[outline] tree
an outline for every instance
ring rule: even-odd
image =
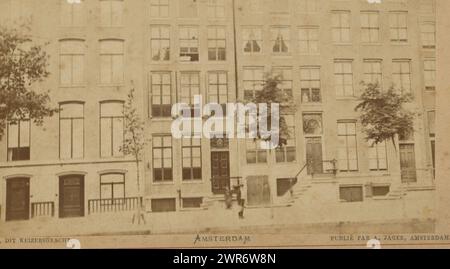
[[[26,26],[19,26],[17,29],[0,26],[0,139],[4,133],[7,122],[14,122],[19,120],[28,119],[32,121],[37,125],[42,125],[45,117],[50,117],[59,110],[49,106],[50,100],[49,91],[41,89],[39,83],[49,76],[47,69],[49,57],[40,45],[35,45],[31,44],[32,40],[30,35],[26,34],[29,30]]]
[[[140,161],[141,161],[145,145],[144,130],[144,122],[141,120],[138,112],[134,105],[134,87],[128,94],[126,102],[124,108],[125,130],[125,136],[124,143],[120,150],[126,155],[131,155],[134,159],[136,167],[136,177],[138,196],[138,204],[136,213],[133,216],[132,222],[134,223],[137,217],[138,223],[140,225],[141,220],[146,224],[143,208],[141,189],[140,176]]]
[[[272,121],[272,104],[279,104],[279,142],[278,147],[286,146],[287,141],[291,135],[287,123],[285,119],[285,115],[291,114],[295,113],[295,107],[292,96],[289,95],[279,88],[282,83],[283,75],[275,75],[269,72],[266,76],[265,81],[263,87],[261,91],[257,91],[254,97],[248,101],[258,104],[267,104],[268,109],[267,114],[267,123],[270,129]],[[270,141],[272,137],[265,137],[264,139],[258,131],[257,136],[257,140]]]
[[[355,111],[361,111],[360,118],[364,133],[366,134],[366,140],[371,141],[375,144],[388,140],[391,140],[396,150],[395,137],[398,134],[405,134],[413,131],[413,120],[415,116],[415,113],[405,108],[406,104],[411,102],[413,98],[411,94],[405,94],[400,92],[392,87],[385,91],[382,90],[377,83],[373,84],[362,84],[365,86],[365,90],[359,99],[360,103],[355,107]]]

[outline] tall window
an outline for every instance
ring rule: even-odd
[[[8,122],[8,126],[7,135],[8,133],[7,142],[8,145],[7,150],[7,160],[11,161],[30,160],[30,119],[23,119],[21,120],[13,120]]]
[[[123,83],[124,77],[124,42],[121,40],[100,40],[100,59],[101,63],[100,70],[100,80],[102,84],[116,84]]]
[[[84,4],[85,6],[84,0],[79,2],[74,2],[76,1],[71,2],[66,0],[60,0],[61,4],[60,5],[60,21],[62,26],[71,27],[84,26],[85,24],[84,13]]]
[[[170,61],[170,26],[152,26],[151,31],[151,55],[153,61]]]
[[[260,143],[259,141],[255,141],[251,139],[246,140],[246,156],[247,162],[248,164],[267,163],[267,150],[261,148]]]
[[[208,60],[213,61],[225,61],[226,59],[226,39],[225,28],[223,27],[208,27]]]
[[[278,54],[282,54],[287,53],[289,52],[290,42],[290,28],[285,26],[274,26],[276,27],[271,27],[271,34],[272,52]]]
[[[357,171],[358,169],[357,147],[356,134],[356,122],[338,122],[338,164],[340,171],[344,172],[353,171]]]
[[[392,42],[399,43],[404,43],[408,42],[407,25],[407,17],[408,13],[406,12],[400,11],[402,12],[390,12],[390,37]]]
[[[169,0],[151,0],[150,3],[150,16],[153,18],[167,18],[169,15]]]
[[[182,176],[183,180],[201,180],[202,178],[201,152],[201,139],[197,138],[182,138],[182,165],[183,169],[182,172]]]
[[[299,3],[297,4],[300,12],[303,13],[310,13],[317,12],[318,10],[318,5],[320,4],[319,1],[321,0],[299,0]]]
[[[350,11],[333,11],[332,14],[332,32],[333,42],[338,43],[349,43],[350,41]]]
[[[198,27],[192,26],[181,26],[179,30],[180,30],[180,57],[180,61],[185,62],[195,62],[199,61],[199,46],[198,31]]]
[[[353,79],[352,64],[352,60],[335,60],[334,65],[335,73],[334,71],[335,81],[335,88],[337,97],[349,97],[354,96]]]
[[[100,104],[100,133],[101,157],[119,157],[124,155],[119,149],[123,146],[124,140],[124,123],[123,106],[123,102],[119,101],[112,101],[110,102],[104,102]]]
[[[198,17],[198,0],[178,0],[179,2],[179,17],[184,18],[194,18]]]
[[[374,43],[379,42],[379,34],[380,36],[379,29],[380,31],[379,24],[379,12],[377,11],[364,11],[366,12],[361,12],[361,27],[362,33],[361,31],[362,42],[367,43]]]
[[[411,77],[410,60],[394,60],[393,63],[393,78],[394,86],[401,90],[402,92],[406,92],[410,93],[411,91]]]
[[[200,95],[200,74],[197,72],[182,72],[180,76],[180,90],[178,95],[180,99],[181,103],[183,103],[187,104],[191,106],[192,112],[191,116],[198,116],[197,112],[193,111],[194,99],[195,95]]]
[[[172,166],[173,168],[172,157],[172,137],[169,135],[154,135],[152,142],[152,149],[153,171],[153,181],[156,182],[173,181],[173,171]]]
[[[59,130],[60,134],[59,149],[60,149],[59,154],[60,159],[76,159],[84,157],[84,103],[64,103],[60,105],[61,112],[60,110],[59,115]]]
[[[242,29],[243,37],[243,49],[244,53],[261,53],[262,51],[262,45],[263,41],[262,36],[262,31],[261,27],[246,27]]]
[[[115,27],[122,26],[123,20],[123,0],[100,0],[100,10],[101,26],[106,27]]]
[[[425,89],[428,90],[435,90],[436,80],[436,63],[435,59],[426,59],[424,62],[424,71],[425,85]]]
[[[262,67],[244,67],[244,74],[243,78],[244,90],[244,96],[245,100],[252,100],[256,97],[256,92],[262,90],[264,82],[264,68]]]
[[[100,175],[100,197],[102,205],[120,204],[124,202],[121,200],[125,198],[125,174],[121,173],[109,173]]]
[[[364,65],[364,82],[367,83],[371,83],[373,84],[378,83],[379,86],[381,86],[382,80],[382,69],[381,64],[382,66],[382,60],[374,59],[365,59],[363,63]]]
[[[277,87],[282,90],[287,96],[292,97],[293,97],[293,83],[292,72],[292,68],[288,67],[275,67],[273,70],[274,75],[279,76],[280,78],[280,83]]]
[[[154,117],[171,117],[172,98],[172,94],[171,72],[155,72],[151,74],[151,85],[152,95],[151,93],[152,115]]]
[[[434,22],[429,22],[421,25],[421,33],[422,47],[428,49],[434,49],[436,45],[436,27]]]
[[[223,71],[219,71],[215,72],[209,72],[208,75],[208,99],[210,103],[217,103],[223,105],[225,105],[228,101],[228,90],[227,73]]]
[[[384,140],[383,142],[374,144],[372,140],[368,142],[369,148],[369,169],[372,171],[380,171],[387,170],[388,167],[387,162],[387,156],[386,143]]]
[[[283,146],[276,149],[276,162],[278,163],[289,162],[294,162],[296,159],[296,145],[295,132],[294,115],[284,115],[283,117],[286,122],[286,124],[288,128],[289,133],[289,137],[287,137],[286,145],[283,145]]]
[[[80,40],[64,40],[60,42],[60,81],[61,85],[78,85],[84,83],[84,60],[85,54],[84,45],[84,41]]]
[[[299,43],[300,53],[305,54],[315,54],[319,53],[319,27],[315,26],[304,26],[306,27],[301,27],[299,30]]]
[[[208,17],[213,18],[224,18],[225,14],[225,0],[208,0]]]
[[[304,66],[306,67],[301,67],[300,72],[300,76],[301,98],[303,103],[316,103],[321,102],[321,90],[320,71],[320,67],[316,66]]]

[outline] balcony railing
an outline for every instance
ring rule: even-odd
[[[54,202],[35,202],[31,203],[31,218],[39,217],[44,216],[48,216],[53,217],[55,212],[55,209]]]
[[[140,204],[142,205],[142,198],[136,197],[130,197],[126,198],[102,199],[93,199],[88,201],[88,214],[103,213],[130,211],[137,209]]]

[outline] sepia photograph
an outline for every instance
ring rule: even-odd
[[[439,45],[450,42],[450,2],[445,0],[0,0],[0,249],[170,248],[450,248],[450,181],[449,142],[443,139],[450,132],[448,107],[450,91],[445,73],[450,71],[449,51]],[[206,258],[181,255],[173,263],[207,263]],[[275,263],[275,256],[261,254],[259,262]]]

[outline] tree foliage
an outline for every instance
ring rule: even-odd
[[[412,95],[401,93],[393,87],[391,87],[387,90],[383,91],[378,84],[364,84],[365,90],[359,99],[360,103],[355,107],[355,111],[361,111],[360,118],[364,133],[366,134],[366,140],[375,143],[379,143],[390,139],[395,147],[395,135],[409,133],[413,131],[413,122],[415,115],[415,113],[405,108],[405,105],[413,100]]]
[[[291,115],[295,113],[295,106],[293,101],[293,97],[285,92],[280,88],[283,79],[282,75],[275,75],[271,73],[265,74],[265,79],[262,90],[257,91],[253,99],[248,101],[258,104],[267,104],[268,109],[267,116],[267,122],[270,129],[272,118],[271,114],[272,108],[272,104],[278,104],[280,113],[279,118],[279,147],[286,145],[287,141],[293,134],[291,134],[286,121],[285,116],[287,115]],[[272,139],[269,137],[262,139],[258,131],[257,138],[265,141],[269,141]]]
[[[25,26],[20,26],[16,28],[9,28],[4,26],[0,26],[0,138],[3,135],[7,122],[17,120],[28,118],[38,125],[42,125],[45,117],[51,116],[59,110],[50,107],[50,98],[47,90],[41,89],[39,83],[49,76],[47,69],[49,57],[43,49],[41,45],[32,44],[31,36],[25,33],[30,30]]]

